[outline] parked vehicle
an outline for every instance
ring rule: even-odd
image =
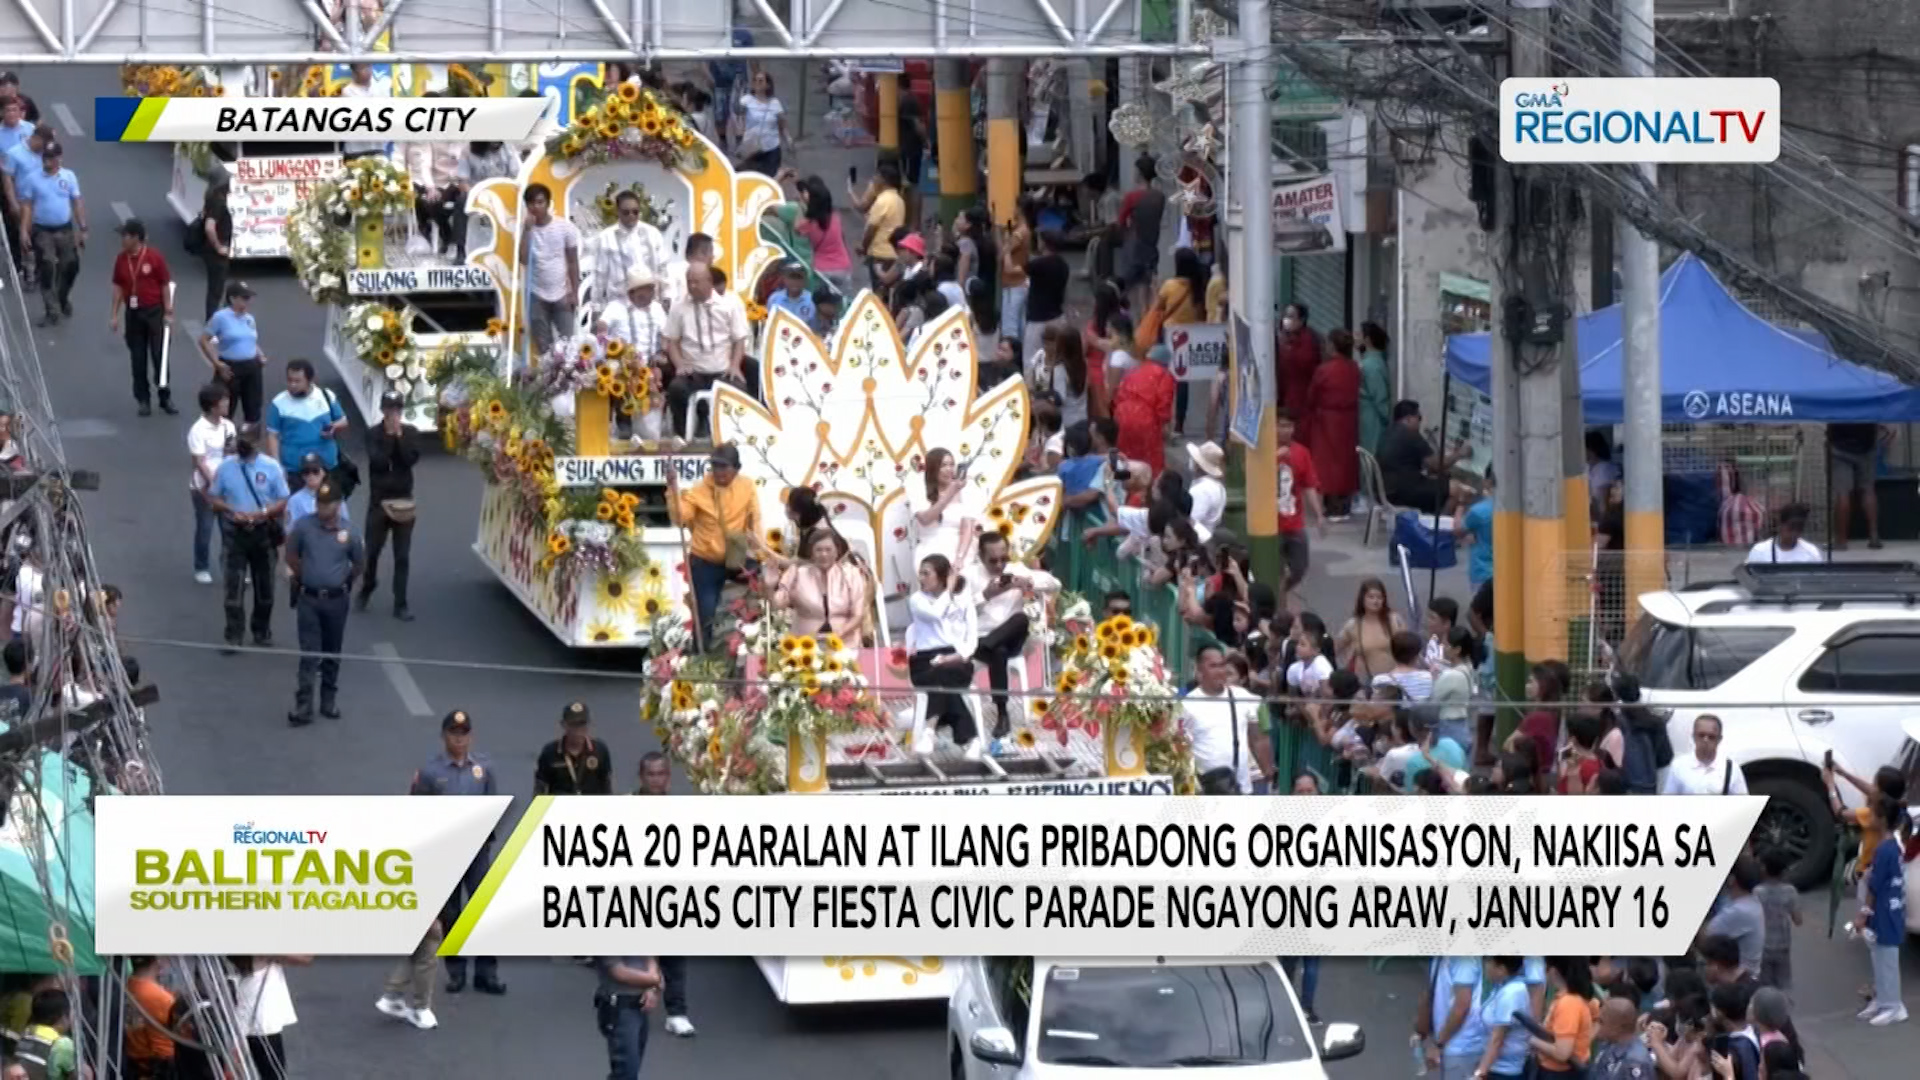
[[[1641,595],[1642,615],[1617,656],[1617,666],[1640,679],[1645,704],[1668,712],[1669,733],[1677,756],[1690,753],[1692,723],[1702,713],[1719,716],[1724,731],[1720,752],[1742,767],[1750,792],[1770,798],[1755,830],[1755,842],[1787,850],[1795,859],[1788,878],[1803,888],[1829,879],[1838,836],[1819,773],[1826,754],[1860,776],[1897,760],[1903,748],[1902,726],[1920,715],[1920,569],[1910,562],[1744,565],[1733,580]],[[1862,804],[1857,791],[1841,791],[1850,807]]]

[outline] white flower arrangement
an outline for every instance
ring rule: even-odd
[[[389,388],[416,401],[431,401],[433,388],[429,380],[427,359],[413,341],[406,312],[397,311],[379,302],[355,304],[345,312],[343,326],[347,341],[362,362],[382,373]]]
[[[335,177],[315,184],[288,215],[287,230],[290,256],[298,276],[311,297],[318,303],[348,303],[346,273],[358,262],[353,221],[366,217],[382,217],[412,211],[415,193],[410,175],[393,161],[378,155],[350,160]]]
[[[319,212],[337,218],[383,217],[410,212],[414,204],[414,186],[409,172],[383,155],[370,155],[345,162],[340,173],[332,179],[311,189],[309,199],[318,204]]]

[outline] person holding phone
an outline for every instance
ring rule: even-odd
[[[966,492],[968,474],[966,464],[945,448],[936,448],[928,452],[924,462],[924,486],[909,487],[911,520],[910,533],[913,537],[915,561],[922,561],[935,553],[944,557],[952,564],[964,566],[972,555],[979,524],[973,513],[960,505]]]
[[[1024,608],[1029,599],[1058,594],[1061,583],[1043,570],[1033,569],[1012,560],[1010,543],[1006,533],[1011,531],[1011,524],[1002,524],[1001,530],[984,532],[977,544],[978,568],[966,577],[979,583],[975,595],[979,640],[973,658],[986,667],[997,716],[991,729],[995,738],[1005,737],[1010,729],[1008,702],[1009,664],[1017,660],[1022,663],[1032,626]]]

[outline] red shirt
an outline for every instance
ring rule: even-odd
[[[166,288],[171,282],[170,272],[164,257],[155,249],[143,244],[132,253],[122,252],[116,257],[111,283],[129,298],[129,306],[134,309],[164,308],[166,300]]]
[[[1303,503],[1304,492],[1318,490],[1318,480],[1310,452],[1302,443],[1295,441],[1284,451],[1277,455],[1278,531],[1282,534],[1300,533],[1306,529]]]

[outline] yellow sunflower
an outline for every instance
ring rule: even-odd
[[[587,629],[587,635],[590,642],[597,644],[605,644],[616,643],[624,640],[625,635],[623,630],[617,622],[602,620],[590,624]]]
[[[1078,634],[1073,640],[1073,650],[1079,653],[1085,653],[1091,650],[1091,643],[1088,637],[1084,634]]]
[[[844,641],[835,634],[830,633],[825,636],[825,646],[828,651],[837,653],[843,651],[845,647]]]
[[[659,119],[653,116],[644,115],[640,119],[638,125],[644,136],[657,137],[661,134],[662,125]]]
[[[603,502],[597,505],[595,513],[596,519],[602,522],[608,522],[612,521],[616,513],[615,509],[609,504]]]
[[[1033,732],[1029,729],[1022,728],[1014,734],[1015,745],[1023,749],[1032,749],[1036,746],[1037,740]]]
[[[485,333],[491,336],[497,336],[506,332],[506,324],[501,318],[488,318],[485,328]]]
[[[1014,531],[1014,527],[1011,522],[1003,521],[998,526],[996,530],[997,534],[1003,538],[1010,539],[1013,535]]]
[[[632,589],[623,578],[608,574],[600,579],[595,589],[595,595],[600,609],[610,615],[632,614],[636,609],[639,598],[636,590]]]
[[[803,655],[810,655],[814,653],[817,647],[815,640],[811,637],[801,637],[797,639],[798,651]]]
[[[989,511],[989,518],[996,523],[1006,520],[1007,516],[1006,510],[999,506],[994,506]]]
[[[784,535],[782,530],[777,528],[767,530],[766,541],[768,545],[776,550],[781,550],[784,540]]]
[[[610,120],[599,125],[595,130],[601,138],[609,140],[617,139],[620,134],[620,128],[617,122]]]
[[[579,139],[571,136],[562,141],[560,148],[563,154],[570,157],[579,153],[583,145]]]
[[[611,379],[607,384],[606,395],[615,398],[626,398],[628,389],[626,383],[619,379]]]
[[[664,572],[658,563],[648,563],[643,572],[647,585],[658,585],[664,581]]]
[[[550,534],[548,541],[548,551],[555,556],[563,556],[571,550],[571,541],[565,534],[556,531]]]
[[[798,651],[798,639],[790,635],[785,635],[778,641],[778,646],[781,651],[785,653],[792,653]]]
[[[578,354],[580,359],[584,361],[592,360],[596,354],[594,343],[588,342],[583,344],[579,347]]]
[[[392,349],[388,348],[379,350],[376,354],[376,358],[382,366],[389,364],[393,361],[394,353]]]
[[[641,612],[646,618],[651,619],[660,615],[664,609],[664,603],[661,597],[650,595],[644,597],[641,604]]]
[[[1043,717],[1048,714],[1051,709],[1051,702],[1045,699],[1038,699],[1033,701],[1031,707],[1036,717]]]
[[[628,351],[627,343],[616,339],[609,342],[606,348],[606,354],[609,359],[617,361],[626,356]]]
[[[596,201],[597,208],[604,214],[610,214],[614,212],[615,208],[614,200],[611,197],[603,196]]]
[[[830,674],[839,674],[844,670],[843,665],[836,659],[828,659],[824,666],[824,670]]]
[[[1110,642],[1101,646],[1100,655],[1103,660],[1111,662],[1118,659],[1121,655],[1121,649],[1115,644]]]
[[[641,88],[636,84],[624,81],[616,90],[616,94],[621,101],[628,103],[639,101]]]
[[[1066,694],[1074,690],[1078,684],[1077,676],[1072,672],[1064,672],[1057,681],[1056,686],[1059,693]]]
[[[616,515],[615,524],[624,531],[631,532],[635,530],[637,523],[635,516],[629,511],[623,510]]]

